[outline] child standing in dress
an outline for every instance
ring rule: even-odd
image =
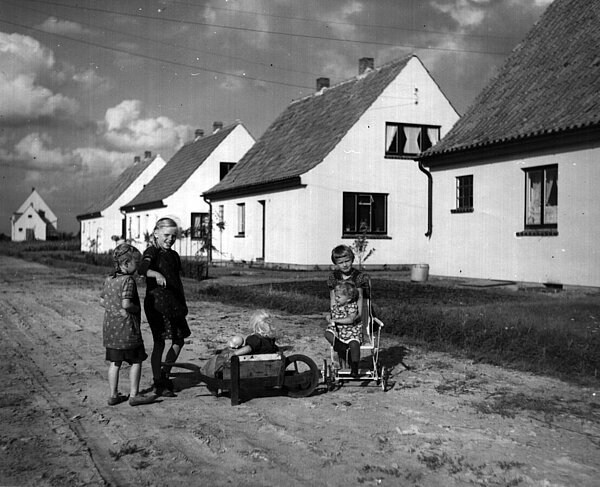
[[[346,282],[351,282],[356,286],[358,294],[357,304],[358,310],[357,322],[362,329],[362,324],[361,317],[364,311],[363,304],[363,299],[368,298],[369,288],[369,276],[353,267],[353,263],[355,258],[354,253],[350,247],[345,245],[339,245],[334,248],[331,253],[331,260],[335,267],[333,271],[328,278],[327,284],[330,291],[330,305],[332,309],[335,304],[335,288],[339,283]],[[333,346],[337,345],[338,349],[338,355],[345,361],[347,347],[338,341],[334,340],[335,337],[326,330],[325,337]],[[358,363],[360,360],[360,341],[357,347],[353,345],[355,349],[351,354],[351,366],[358,371]]]
[[[116,405],[127,400],[127,396],[121,395],[118,391],[119,376],[122,363],[126,362],[130,364],[130,386],[129,405],[134,406],[151,403],[157,399],[154,395],[146,396],[139,393],[139,387],[141,376],[141,364],[148,357],[145,350],[141,332],[141,308],[135,280],[133,275],[137,270],[141,260],[141,254],[136,248],[124,242],[114,250],[113,257],[116,272],[106,278],[101,296],[101,304],[105,309],[103,328],[103,343],[106,348],[106,360],[110,362],[108,373],[110,392],[108,406]]]
[[[178,253],[172,249],[178,234],[178,225],[172,218],[161,218],[157,222],[153,231],[151,243],[144,252],[142,261],[138,273],[147,277],[147,287],[144,302],[144,308],[153,337],[153,348],[151,358],[154,390],[155,394],[170,397],[175,397],[173,384],[169,377],[170,367],[162,367],[164,350],[168,339],[171,343],[164,361],[171,364],[176,361],[184,344],[184,339],[192,335],[186,320],[187,309],[181,276],[181,261]]]

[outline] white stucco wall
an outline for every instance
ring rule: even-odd
[[[254,139],[242,124],[238,124],[232,131],[210,155],[183,185],[172,195],[162,200],[166,207],[143,211],[127,213],[127,232],[129,236],[129,217],[133,224],[131,235],[142,251],[146,247],[144,232],[152,232],[157,220],[164,217],[169,217],[177,221],[182,230],[187,230],[192,226],[191,213],[209,213],[209,206],[200,195],[218,183],[220,176],[220,162],[238,162],[254,143]],[[175,249],[181,256],[194,256],[199,251],[200,243],[188,237],[182,237],[176,242]],[[213,220],[216,220],[216,210],[213,206]],[[218,228],[213,230],[215,240],[217,238]],[[137,226],[139,217],[140,231],[138,237]]]
[[[355,239],[342,239],[342,216],[343,192],[388,193],[388,238],[368,239],[375,252],[366,263],[370,265],[393,265],[420,262],[427,258],[429,253],[429,241],[424,235],[427,230],[427,178],[414,160],[385,158],[385,142],[386,122],[394,122],[441,126],[440,136],[444,135],[458,119],[458,115],[418,59],[413,57],[407,65],[323,162],[302,176],[304,188],[214,202],[215,208],[222,204],[225,208],[226,230],[222,233],[220,243],[224,253],[223,259],[253,261],[260,256],[260,200],[266,200],[266,229],[265,262],[271,264],[286,264],[306,266],[329,265],[331,249],[342,243],[350,245]],[[237,237],[237,203],[246,203],[246,234],[243,238]]]
[[[501,159],[485,164],[440,169],[432,172],[434,179],[434,207],[432,249],[430,257],[430,273],[438,275],[467,277],[569,285],[600,286],[600,252],[597,245],[600,240],[600,196],[596,187],[600,177],[600,167],[597,163],[600,156],[600,148],[581,149],[521,157],[516,159]],[[522,168],[558,164],[558,236],[517,237],[516,233],[524,229],[525,195],[525,176]],[[451,214],[450,210],[456,206],[456,177],[473,174],[474,194],[474,213]]]
[[[153,161],[123,193],[117,197],[115,201],[108,207],[101,210],[101,217],[80,221],[81,241],[81,251],[88,252],[96,252],[100,253],[109,251],[116,246],[116,242],[111,238],[114,236],[121,236],[122,232],[122,221],[124,217],[120,210],[121,207],[131,201],[156,174],[164,167],[166,163],[160,155],[156,155]]]

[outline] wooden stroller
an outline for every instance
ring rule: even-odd
[[[384,392],[387,388],[389,372],[386,367],[382,366],[379,361],[380,343],[381,330],[384,325],[382,321],[373,315],[371,295],[371,281],[363,296],[363,307],[361,315],[363,326],[363,341],[360,348],[361,354],[361,364],[367,362],[370,367],[364,368],[359,366],[358,374],[353,375],[347,365],[349,361],[347,356],[339,360],[333,346],[330,346],[330,362],[325,358],[321,373],[324,381],[330,391],[346,382],[374,382],[381,387]]]

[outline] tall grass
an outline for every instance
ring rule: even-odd
[[[373,286],[377,314],[386,325],[385,332],[403,338],[406,344],[419,344],[430,349],[460,354],[475,360],[538,373],[543,373],[582,382],[596,380],[600,365],[600,296],[596,294],[580,294],[575,296],[526,291],[485,290],[415,284],[406,282],[374,279]],[[327,288],[322,281],[301,282],[246,286],[211,286],[199,291],[202,297],[234,304],[282,310],[294,314],[314,314],[328,311],[329,301]]]

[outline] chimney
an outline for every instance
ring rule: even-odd
[[[196,129],[195,132],[194,141],[196,141],[204,136],[204,130],[202,129]]]
[[[219,121],[215,121],[213,124],[213,133],[215,133],[222,129],[223,127],[223,122]]]
[[[374,68],[374,58],[366,57],[364,57],[359,59],[359,75],[362,74],[369,69],[369,70],[373,70]]]
[[[144,156],[145,159],[150,159],[152,156],[152,152],[150,151],[145,151]]]
[[[134,165],[140,162],[141,159],[140,156],[134,156]]]
[[[321,77],[316,79],[316,90],[317,92],[321,91],[321,89],[330,87],[330,79],[325,77]]]

